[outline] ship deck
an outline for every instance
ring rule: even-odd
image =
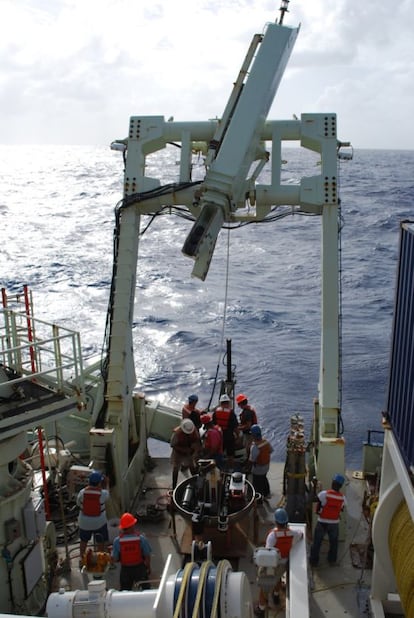
[[[361,505],[366,485],[361,475],[348,473],[346,492],[348,503],[346,521],[342,533],[344,538],[339,545],[338,566],[332,567],[327,562],[327,540],[322,544],[320,567],[312,569],[308,566],[308,580],[310,615],[314,618],[347,616],[348,617],[369,616],[369,588],[371,572],[369,568],[369,526],[362,514]],[[190,559],[191,545],[191,528],[180,514],[172,513],[168,506],[171,483],[171,470],[168,458],[154,458],[154,467],[146,473],[144,488],[137,497],[134,508],[139,517],[139,528],[147,537],[152,547],[152,562],[151,587],[158,587],[168,555],[172,555],[173,564],[178,571]],[[273,525],[273,510],[282,503],[283,464],[272,463],[268,477],[272,492],[272,500],[256,506],[246,520],[235,524],[227,533],[219,533],[211,530],[207,532],[213,545],[213,559],[228,559],[234,570],[243,570],[247,575],[252,587],[253,602],[257,603],[258,595],[256,580],[256,569],[252,558],[255,547],[263,545],[266,534]],[[85,589],[92,578],[101,578],[79,569],[79,547],[77,542],[66,548],[59,548],[59,561],[62,567],[53,582],[53,591],[63,588],[67,590]],[[104,574],[107,589],[119,589],[119,565]],[[267,614],[272,618],[289,615],[289,599],[282,599],[282,606],[269,608]],[[117,520],[113,518],[110,522],[110,540],[117,534]],[[179,481],[185,477],[180,474]]]

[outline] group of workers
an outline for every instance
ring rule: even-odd
[[[196,474],[196,463],[198,458],[213,458],[219,468],[224,469],[224,456],[232,464],[237,440],[242,438],[254,489],[266,499],[270,498],[270,489],[267,477],[272,447],[262,434],[254,408],[249,405],[247,396],[242,393],[235,399],[241,410],[238,420],[232,408],[230,397],[222,393],[218,405],[211,414],[197,409],[198,395],[191,395],[182,410],[182,419],[180,425],[174,429],[171,439],[172,484],[174,489],[177,483],[179,469],[188,468],[192,474]],[[120,563],[120,590],[132,590],[134,585],[140,583],[142,590],[150,587],[149,579],[151,572],[151,547],[147,539],[137,528],[138,519],[128,511],[121,516],[119,524],[119,534],[112,543],[111,563]],[[83,565],[88,542],[93,535],[97,551],[102,552],[106,550],[109,538],[105,505],[109,498],[109,491],[106,487],[106,477],[97,471],[91,471],[87,486],[78,492],[80,553]],[[340,474],[334,474],[330,488],[317,494],[318,515],[309,557],[311,566],[318,567],[320,550],[324,535],[329,537],[328,563],[333,565],[337,562],[340,514],[346,505],[346,499],[341,489],[346,479]],[[288,514],[284,508],[277,508],[274,514],[275,525],[266,536],[265,547],[279,549],[280,558],[275,578],[275,586],[272,592],[273,605],[280,603],[281,581],[287,567],[290,550],[302,538],[303,534],[289,527]],[[269,600],[264,590],[259,589],[259,603],[255,608],[255,614],[260,618],[264,616]]]
[[[309,562],[312,567],[318,567],[321,545],[326,534],[329,542],[328,557],[328,563],[332,566],[337,565],[340,515],[346,506],[346,498],[341,490],[345,482],[345,477],[340,474],[334,474],[330,489],[320,491],[317,496],[317,521],[313,535],[313,541],[310,549]],[[273,605],[277,607],[281,602],[281,592],[283,588],[282,579],[287,569],[290,551],[295,544],[303,538],[303,532],[290,528],[287,510],[283,508],[277,508],[274,513],[275,527],[270,530],[266,538],[265,545],[266,549],[275,548],[279,551],[280,559],[274,576],[275,584],[271,592]],[[259,592],[259,601],[253,611],[258,618],[264,618],[269,602],[268,594],[260,587]]]
[[[119,520],[119,534],[113,541],[111,557],[113,563],[120,562],[120,590],[132,590],[135,584],[140,584],[142,589],[150,589],[151,559],[152,548],[146,537],[137,530],[137,517],[126,511]],[[80,491],[77,497],[77,503],[80,508],[79,517],[80,543],[81,557],[85,555],[87,544],[93,535],[98,551],[104,551],[109,540],[105,509],[105,504],[109,497],[109,492],[104,486],[106,479],[100,472],[92,471],[89,477],[88,485]],[[318,518],[313,537],[309,558],[311,566],[318,566],[320,550],[324,536],[328,535],[329,544],[328,561],[330,565],[336,564],[338,551],[339,528],[340,514],[346,505],[346,499],[341,490],[346,479],[340,474],[334,474],[330,489],[320,491],[317,496],[317,506]],[[281,602],[280,594],[283,588],[282,579],[286,571],[290,552],[293,546],[303,538],[303,533],[289,526],[288,514],[285,509],[278,507],[274,513],[275,525],[267,534],[265,544],[266,549],[275,548],[279,551],[279,561],[274,577],[275,584],[272,592],[272,602],[275,607]],[[259,587],[259,601],[253,613],[260,618],[264,617],[269,602],[268,593]]]
[[[214,459],[219,469],[233,470],[235,461],[236,450],[241,449],[244,455],[244,460],[246,471],[252,474],[252,483],[255,490],[267,501],[270,497],[270,487],[267,477],[273,448],[269,441],[263,437],[261,428],[258,424],[257,414],[255,408],[249,404],[247,395],[241,393],[236,396],[236,402],[240,409],[239,419],[233,409],[230,396],[224,392],[219,398],[219,402],[212,412],[205,413],[197,407],[198,398],[196,394],[191,394],[182,409],[182,421],[173,431],[170,442],[172,450],[171,454],[172,474],[172,489],[176,487],[180,470],[190,470],[191,474],[195,474],[198,459]]]
[[[143,582],[141,587],[145,589],[150,587],[148,581],[151,570],[150,558],[152,549],[146,537],[140,534],[136,528],[137,518],[130,513],[125,512],[120,519],[119,528],[119,534],[113,541],[111,557],[111,563],[120,563],[120,590],[132,590],[134,583]],[[76,499],[79,510],[78,522],[79,526],[80,550],[80,567],[85,566],[85,559],[88,541],[93,537],[97,552],[103,552],[107,549],[109,538],[106,510],[106,504],[110,496],[109,492],[106,488],[106,477],[98,471],[92,471],[89,476],[87,486],[80,490]]]

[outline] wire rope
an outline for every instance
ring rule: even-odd
[[[229,280],[230,248],[230,233],[231,229],[229,226],[227,229],[227,240],[226,263],[225,283],[224,300],[223,298],[224,305],[222,323],[221,334],[221,338],[219,348],[219,352],[217,364],[216,368],[216,372],[214,380],[211,394],[207,409],[210,409],[214,393],[220,366],[220,360],[222,356],[224,345],[225,332],[227,316],[228,293],[229,287]]]
[[[229,275],[230,253],[230,228],[228,228],[227,232],[227,242],[226,263],[225,286],[224,302],[224,306],[222,324],[221,340],[220,344],[221,352],[223,351],[223,348],[225,332],[227,316],[228,291],[229,289]]]

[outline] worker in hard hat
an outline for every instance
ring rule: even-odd
[[[221,470],[223,467],[223,436],[221,428],[214,424],[213,419],[211,414],[203,414],[201,417],[201,421],[205,430],[201,439],[202,445],[200,453],[200,457],[208,459],[214,459],[217,465]]]
[[[178,479],[178,474],[180,469],[190,469],[191,474],[195,475],[197,470],[196,461],[200,452],[201,444],[199,433],[193,422],[189,418],[185,418],[181,422],[173,431],[170,440],[170,445],[172,449],[170,461],[172,466],[172,489],[175,489]]]
[[[106,510],[106,504],[109,499],[110,495],[108,490],[103,487],[106,482],[105,476],[100,472],[95,470],[90,473],[88,480],[88,485],[79,491],[76,501],[79,508],[79,515],[78,519],[80,543],[80,567],[83,564],[88,542],[93,536],[97,551],[103,552],[109,539]]]
[[[277,607],[281,602],[280,594],[282,590],[282,577],[286,571],[290,552],[294,545],[303,538],[303,532],[289,528],[288,513],[284,508],[277,508],[274,513],[275,527],[270,530],[266,538],[265,547],[268,549],[275,548],[279,551],[280,557],[278,565],[275,574],[275,584],[273,590],[273,604]],[[260,618],[264,618],[267,604],[267,599],[264,590],[260,587],[259,594],[259,602],[254,611],[255,615]]]
[[[120,519],[120,534],[114,539],[111,556],[113,561],[121,563],[120,578],[120,590],[132,590],[133,585],[141,582],[140,587],[143,589],[150,589],[150,584],[148,580],[151,572],[151,561],[150,563],[152,549],[146,537],[137,530],[136,526],[138,519],[129,512],[125,512]]]
[[[240,426],[240,430],[245,433],[250,431],[251,426],[258,423],[257,414],[255,409],[252,405],[248,403],[248,397],[243,393],[241,393],[236,396],[236,402],[240,409],[239,420]]]
[[[182,419],[188,418],[193,421],[194,425],[199,430],[202,424],[200,419],[202,412],[197,406],[198,398],[198,394],[192,394],[188,396],[188,401],[183,405],[182,410]]]
[[[224,393],[220,396],[219,404],[215,409],[212,415],[212,419],[214,424],[221,428],[223,435],[223,451],[226,458],[226,467],[228,470],[232,470],[234,465],[234,459],[236,447],[236,440],[239,435],[238,420],[232,408],[230,398],[228,394]]]
[[[343,493],[340,491],[345,482],[345,477],[341,474],[335,474],[332,479],[331,485],[331,489],[320,491],[317,496],[318,500],[317,506],[318,520],[313,535],[313,541],[310,553],[310,564],[313,566],[318,566],[320,549],[325,534],[327,534],[329,540],[328,561],[330,565],[335,565],[337,561],[339,530],[340,515],[346,505],[346,499]]]
[[[257,493],[261,494],[262,498],[267,501],[271,499],[271,494],[269,482],[267,476],[270,466],[271,455],[273,448],[269,441],[263,437],[261,427],[256,424],[251,426],[250,430],[252,438],[252,443],[250,449],[248,463],[249,469],[252,474],[252,483],[254,488]]]
[[[248,403],[248,397],[243,393],[241,393],[236,396],[236,402],[240,409],[239,418],[239,429],[243,437],[243,444],[246,449],[247,458],[248,457],[252,440],[250,429],[252,426],[258,423],[256,410],[252,405]]]

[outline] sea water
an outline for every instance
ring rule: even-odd
[[[133,332],[138,389],[178,408],[190,393],[198,393],[201,407],[217,403],[219,380],[226,377],[226,339],[232,341],[232,362],[237,382],[236,391],[246,393],[257,412],[266,437],[273,443],[275,460],[283,460],[290,416],[298,412],[304,417],[306,432],[310,430],[313,402],[318,392],[320,349],[320,265],[321,217],[298,216],[221,231],[206,282],[191,277],[193,262],[180,252],[192,222],[171,215],[142,219]],[[15,293],[26,283],[34,293],[35,315],[80,331],[85,358],[101,354],[112,273],[114,210],[122,195],[122,157],[108,148],[61,146],[0,146],[0,285]],[[368,429],[381,430],[381,412],[386,405],[388,366],[400,221],[411,217],[414,188],[414,151],[356,150],[353,160],[340,163],[341,227],[341,408],[348,466],[361,466],[361,446]],[[285,150],[282,182],[297,183],[300,177],[319,174],[317,160],[297,147]],[[167,183],[176,180],[175,152],[171,149],[149,158],[147,173]],[[203,175],[202,161],[194,161],[194,179]]]

